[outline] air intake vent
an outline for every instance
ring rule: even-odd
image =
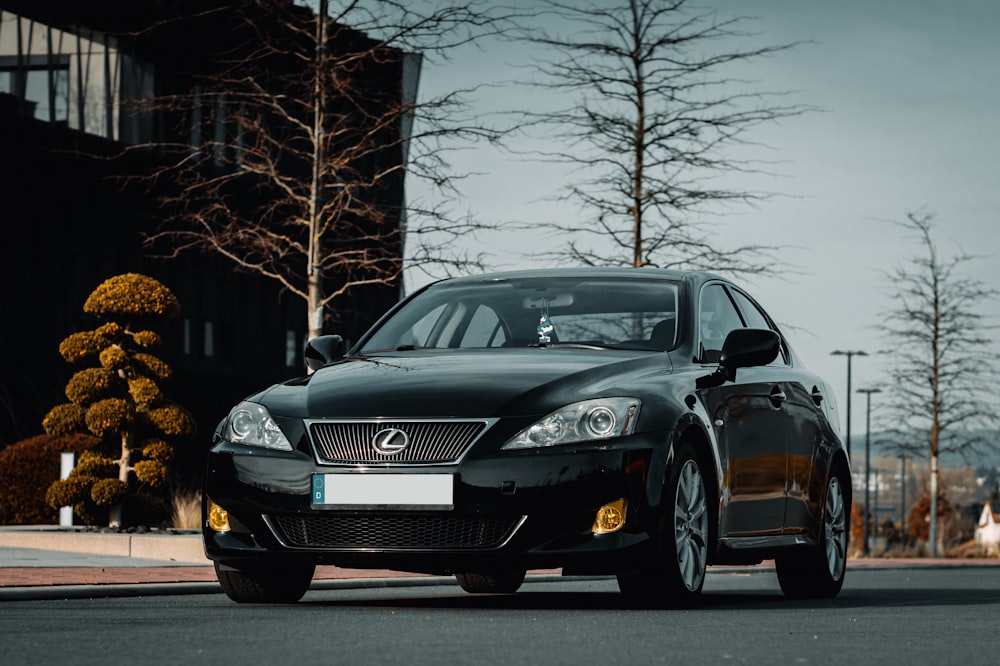
[[[390,516],[316,516],[276,515],[271,518],[290,546],[305,548],[417,550],[452,549],[486,549],[498,547],[508,539],[522,519],[488,519],[421,516],[394,517]]]

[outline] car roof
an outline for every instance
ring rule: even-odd
[[[725,280],[721,277],[706,271],[688,271],[648,267],[637,268],[631,267],[559,267],[555,268],[527,269],[499,272],[493,272],[450,278],[440,281],[442,283],[480,282],[486,280],[504,280],[553,277],[620,277],[625,278],[648,277],[678,281],[688,281],[699,283],[711,280]]]

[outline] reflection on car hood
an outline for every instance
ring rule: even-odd
[[[416,351],[348,359],[321,369],[306,379],[273,387],[258,397],[274,415],[298,417],[417,417],[429,416],[488,417],[545,413],[568,402],[624,391],[643,376],[660,375],[670,367],[669,354],[595,350],[530,348],[521,350],[457,351],[440,350]]]

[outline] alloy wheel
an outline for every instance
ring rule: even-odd
[[[705,574],[707,551],[708,518],[705,485],[697,462],[690,458],[684,464],[680,472],[676,489],[674,518],[676,551],[680,576],[686,588],[691,591],[699,589]]]
[[[839,479],[835,476],[831,476],[828,487],[824,517],[825,543],[827,562],[832,579],[839,579],[846,564],[847,528],[846,521],[846,511],[843,494]]]

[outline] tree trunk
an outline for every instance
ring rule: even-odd
[[[323,334],[324,307],[322,303],[322,288],[320,282],[320,273],[314,272],[309,276],[308,301],[307,307],[308,325],[308,335],[309,339],[313,339]]]
[[[325,100],[323,78],[325,59],[327,7],[327,0],[320,0],[319,7],[316,18],[316,44],[313,99],[312,158],[312,174],[310,188],[311,197],[309,208],[309,241],[307,275],[308,283],[307,323],[309,339],[313,339],[323,334],[323,311],[322,274],[319,268],[322,256],[321,239],[321,219],[322,209],[321,190],[322,184],[321,171],[323,151],[324,106]]]
[[[938,456],[935,454],[930,457],[930,479],[929,534],[928,539],[931,557],[938,557],[938,499],[939,477]]]
[[[134,443],[134,433],[127,431],[121,435],[121,455],[119,461],[119,480],[124,483],[128,483],[129,477],[132,470],[131,460],[132,454],[132,447]],[[119,501],[109,509],[109,527],[118,528],[122,526],[123,502]]]

